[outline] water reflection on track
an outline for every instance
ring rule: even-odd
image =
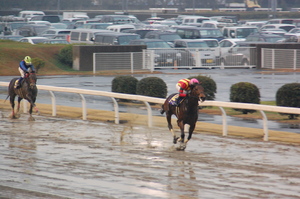
[[[195,134],[189,143],[185,151],[176,151],[172,143],[172,137],[166,128],[160,128],[134,127],[129,124],[123,125],[89,121],[70,120],[37,116],[35,122],[27,122],[27,114],[16,120],[11,120],[6,117],[6,113],[2,113],[0,131],[0,198],[127,198],[248,198],[300,198],[300,166],[300,148],[296,146],[284,145],[226,137],[221,137],[204,134]]]

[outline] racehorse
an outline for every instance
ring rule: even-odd
[[[38,90],[37,89],[36,85],[37,79],[36,75],[34,71],[30,71],[29,73],[26,73],[21,83],[20,88],[16,88],[16,81],[20,78],[15,78],[11,80],[8,89],[8,97],[6,98],[10,97],[10,102],[12,109],[11,119],[17,119],[16,115],[19,111],[20,107],[20,103],[22,99],[26,99],[30,104],[29,115],[30,113],[29,121],[33,121],[35,120],[32,116],[32,110],[34,106],[36,110],[37,113],[39,111],[36,107],[35,103]],[[15,113],[14,109],[15,103],[15,97],[18,96],[18,101],[17,112]]]
[[[191,85],[191,89],[189,94],[184,98],[178,106],[172,105],[171,100],[177,93],[172,94],[167,98],[162,106],[161,114],[166,113],[166,118],[168,123],[168,127],[171,132],[173,136],[173,143],[175,144],[180,141],[180,146],[176,150],[185,150],[187,142],[191,139],[193,131],[194,131],[198,117],[198,101],[204,102],[206,97],[204,92],[204,88],[199,84],[195,84]],[[177,124],[181,131],[181,136],[176,138],[171,121],[171,116],[174,114],[177,118]],[[187,140],[184,139],[187,132],[189,133]]]

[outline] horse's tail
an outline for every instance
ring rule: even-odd
[[[5,100],[4,103],[6,102],[6,101],[9,97],[9,95],[8,95]]]

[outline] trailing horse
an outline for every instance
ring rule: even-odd
[[[36,100],[37,93],[38,91],[36,85],[37,80],[35,72],[29,72],[31,73],[26,73],[21,83],[20,88],[16,88],[16,81],[20,78],[13,78],[10,82],[8,89],[8,97],[10,98],[10,102],[12,109],[12,113],[10,117],[13,119],[17,119],[16,115],[19,111],[20,107],[20,103],[22,99],[26,99],[30,104],[29,115],[30,113],[29,121],[34,121],[34,119],[32,116],[32,111],[33,107],[36,107],[35,102]],[[17,112],[15,113],[14,109],[15,103],[15,97],[18,96],[18,101]],[[37,113],[39,109],[36,108]]]
[[[175,98],[177,94],[172,94],[167,98],[162,106],[161,114],[166,113],[166,117],[168,124],[169,129],[173,135],[173,143],[175,144],[180,141],[180,147],[176,150],[185,150],[187,142],[191,139],[194,130],[198,119],[198,101],[205,102],[205,97],[204,88],[199,84],[195,84],[191,86],[191,90],[189,94],[182,101],[178,106],[172,105],[172,98]],[[176,138],[171,121],[171,116],[174,114],[177,118],[177,124],[181,131],[181,136]],[[185,133],[189,132],[187,140],[185,140]]]

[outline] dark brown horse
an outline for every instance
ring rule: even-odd
[[[30,107],[29,112],[30,116],[28,120],[33,121],[34,119],[32,116],[32,111],[33,107],[36,107],[35,102],[36,100],[37,93],[38,91],[36,85],[37,80],[35,72],[29,72],[31,73],[26,73],[21,83],[20,88],[16,88],[15,83],[16,85],[16,81],[20,78],[15,78],[11,80],[8,89],[8,97],[10,97],[10,102],[12,109],[11,119],[17,119],[16,115],[19,111],[20,107],[20,103],[22,99],[26,99],[30,104]],[[15,103],[15,97],[18,96],[18,101],[17,112],[15,113],[14,109]],[[39,109],[36,108],[37,113]]]
[[[168,127],[171,132],[173,135],[173,143],[175,144],[180,141],[180,146],[177,150],[184,150],[186,147],[187,142],[191,139],[193,131],[194,131],[198,117],[198,101],[202,101],[201,102],[205,101],[205,96],[204,89],[200,84],[196,84],[191,86],[191,90],[189,94],[184,98],[182,102],[177,106],[171,104],[170,101],[176,94],[172,94],[167,98],[162,106],[162,112],[161,110],[162,115],[165,111],[166,113],[166,118],[168,123]],[[180,137],[176,137],[171,122],[171,116],[174,114],[177,118],[177,123],[181,131],[181,135]],[[185,133],[189,132],[187,140],[185,140]]]

